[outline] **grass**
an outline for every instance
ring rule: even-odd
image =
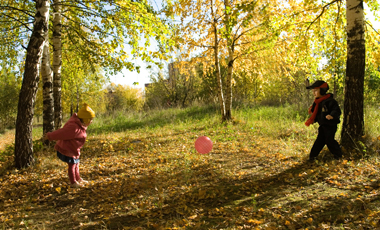
[[[379,227],[380,212],[378,170],[380,163],[378,155],[378,110],[366,110],[367,127],[371,127],[373,154],[369,157],[357,160],[345,159],[339,162],[333,161],[331,154],[324,149],[317,163],[312,165],[305,162],[316,135],[317,126],[306,127],[303,123],[307,115],[290,107],[263,107],[234,110],[234,123],[222,124],[216,107],[209,106],[151,112],[144,114],[117,114],[107,117],[97,117],[88,130],[88,139],[82,150],[81,163],[81,175],[91,183],[80,189],[73,189],[67,186],[66,165],[57,159],[54,150],[41,147],[35,154],[38,160],[36,166],[20,171],[8,166],[3,168],[0,179],[3,188],[0,193],[0,228],[6,229],[198,229],[371,229]],[[204,134],[213,140],[213,150],[208,154],[197,154],[193,146],[195,139]],[[34,130],[36,136],[40,136],[38,128]]]

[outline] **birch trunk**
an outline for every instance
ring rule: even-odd
[[[33,31],[28,44],[25,65],[25,70],[22,84],[19,96],[18,109],[16,124],[15,145],[15,166],[20,169],[31,166],[34,162],[33,151],[32,133],[33,125],[34,105],[36,97],[36,93],[38,88],[40,63],[41,61],[45,40],[45,36],[48,31],[50,0],[36,0],[36,10],[35,21],[33,27]]]
[[[232,47],[228,46],[228,54],[229,52],[228,63],[227,75],[226,84],[226,95],[227,93],[226,100],[226,115],[225,120],[231,120],[232,118],[232,100],[233,96],[232,91],[232,83],[233,69],[233,65],[234,59],[233,61],[234,52]]]
[[[230,15],[229,17],[230,12],[228,12],[230,8],[230,5],[229,0],[225,0],[224,2],[226,10],[225,19],[226,35],[228,54],[228,67],[227,71],[226,88],[226,100],[225,98],[226,114],[224,120],[231,120],[232,118],[232,77],[233,73],[234,51],[234,47],[232,35],[232,29],[230,23]]]
[[[48,35],[45,38],[45,43],[43,51],[42,63],[41,68],[41,75],[43,83],[43,134],[54,131],[54,109],[53,86],[53,74],[50,63],[50,57],[49,46]],[[47,139],[44,143],[48,146],[49,142]]]
[[[55,129],[59,129],[62,125],[62,113],[61,90],[61,75],[62,55],[61,26],[62,28],[61,20],[62,22],[61,9],[61,0],[54,0],[54,5],[53,9],[54,13],[53,22],[53,65],[54,79],[53,83],[54,101],[54,109],[55,125]]]
[[[213,8],[213,3],[211,0],[211,9],[212,15],[214,19],[213,23],[214,37],[214,54],[215,68],[215,72],[217,81],[218,91],[218,97],[220,105],[221,113],[223,122],[225,119],[226,113],[224,97],[223,89],[223,85],[220,71],[219,56],[219,46],[217,26],[217,21]]]
[[[365,36],[363,2],[362,0],[347,0],[346,8],[347,20],[347,63],[345,83],[344,94],[345,95],[344,106],[343,122],[341,136],[341,144],[347,149],[352,149],[356,147],[356,141],[358,141],[364,133],[364,114],[363,110],[364,96],[364,86],[365,64]]]

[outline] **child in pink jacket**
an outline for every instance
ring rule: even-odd
[[[55,131],[51,132],[45,134],[44,139],[53,140],[58,140],[54,148],[57,150],[57,155],[60,159],[68,164],[68,173],[70,181],[72,187],[80,187],[87,182],[80,177],[79,170],[79,164],[80,150],[83,146],[86,140],[87,135],[86,132],[87,128],[92,122],[92,120],[95,116],[95,112],[85,103],[81,109],[79,110],[77,114],[73,114],[72,116],[62,128]]]

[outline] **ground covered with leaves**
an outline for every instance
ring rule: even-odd
[[[269,129],[268,121],[261,119],[252,120],[243,118],[227,125],[221,124],[217,116],[191,120],[183,120],[178,113],[166,115],[170,122],[152,127],[143,122],[123,131],[104,130],[98,133],[99,125],[88,131],[89,136],[81,155],[81,176],[90,183],[80,189],[69,188],[66,165],[58,159],[53,149],[39,146],[36,151],[36,165],[27,169],[17,170],[5,163],[13,157],[3,157],[1,166],[0,219],[1,229],[373,229],[380,228],[379,158],[375,156],[353,159],[347,157],[340,161],[334,161],[327,149],[323,151],[315,164],[306,163],[307,155],[316,135],[316,127],[308,128],[294,122],[291,130],[288,124],[272,122],[275,128]],[[203,135],[210,137],[214,145],[210,154],[198,154],[193,146],[196,138]],[[380,142],[374,138],[373,143]]]

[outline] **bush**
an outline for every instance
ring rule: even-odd
[[[0,131],[4,131],[6,127],[7,128],[12,128],[14,127],[17,115],[18,99],[21,83],[16,77],[14,73],[9,73],[4,68],[0,75]]]
[[[111,84],[107,89],[108,90],[107,99],[108,99],[107,108],[108,111],[140,111],[142,108],[144,103],[141,90],[127,86]]]

